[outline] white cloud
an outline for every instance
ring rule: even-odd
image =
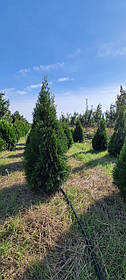
[[[111,56],[115,57],[116,56],[125,56],[126,54],[126,46],[118,46],[120,47],[113,45],[115,44],[107,44],[99,48],[97,55],[100,57],[104,57]]]
[[[40,66],[33,66],[33,70],[35,71],[39,71],[40,70]]]
[[[0,92],[4,92],[10,94],[14,91],[15,91],[15,88],[7,88],[0,90]]]
[[[27,87],[28,90],[37,89],[37,88],[41,88],[42,84],[43,83],[38,83],[40,84],[35,84],[28,86]]]
[[[37,83],[39,84],[33,84],[26,87],[26,88],[29,92],[30,89],[30,91],[36,89],[40,89],[42,85],[42,83]],[[52,85],[53,84],[51,80],[50,82],[47,83],[50,85]]]
[[[59,82],[70,81],[70,78],[68,77],[62,77],[57,80]]]
[[[82,52],[80,48],[79,48],[74,52],[72,53],[67,55],[68,58],[74,58],[80,55]]]
[[[24,95],[27,94],[27,91],[23,90],[16,90],[16,93],[20,95]]]
[[[64,66],[64,62],[60,63],[61,62],[58,62],[54,64],[44,65],[34,66],[33,69],[35,71],[41,71],[39,70],[43,71],[56,70],[59,68],[63,68]]]
[[[17,72],[23,75],[31,71],[29,70],[31,69],[23,68],[25,69],[21,69]]]

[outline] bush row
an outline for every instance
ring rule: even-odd
[[[9,151],[13,150],[20,137],[25,136],[27,133],[29,129],[29,124],[26,122],[24,122],[21,120],[16,119],[14,122],[15,123],[12,123],[2,119],[1,121],[0,119],[0,152],[6,149],[11,150]]]

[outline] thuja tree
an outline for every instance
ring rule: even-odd
[[[15,131],[12,124],[8,122],[5,120],[0,120],[0,138],[4,140],[0,142],[4,144],[1,144],[1,150],[6,148],[6,149],[10,150],[14,150],[13,149],[16,145],[16,136]]]
[[[99,123],[97,131],[94,136],[92,140],[92,146],[94,150],[99,151],[103,151],[107,149],[108,143],[108,139],[106,131],[105,121],[103,120],[102,119]]]
[[[116,166],[114,168],[113,173],[113,177],[115,185],[117,185],[120,190],[121,193],[124,197],[126,200],[126,139],[125,137],[125,141],[123,146],[120,152],[119,158],[118,158]]]
[[[124,141],[126,134],[126,92],[121,86],[120,91],[120,95],[117,96],[116,105],[116,119],[115,123],[114,132],[112,136],[111,137],[108,148],[109,153],[115,156],[116,156],[119,154],[124,143]]]
[[[77,120],[75,130],[74,128],[73,134],[73,138],[74,142],[79,142],[80,143],[84,141],[84,134],[82,126],[80,120]]]
[[[67,164],[67,159],[65,154],[67,149],[67,140],[63,130],[61,123],[57,119],[56,115],[56,111],[54,103],[54,97],[50,93],[50,91],[48,87],[48,83],[46,79],[44,79],[42,85],[41,91],[40,91],[37,103],[33,113],[33,122],[31,130],[27,140],[26,145],[24,156],[24,161],[26,176],[29,186],[34,189],[41,189],[46,192],[49,193],[55,192],[62,184],[68,176],[69,172],[69,167]]]
[[[62,125],[63,129],[67,139],[67,145],[68,149],[72,146],[73,142],[73,138],[72,133],[70,129],[68,124],[63,122]]]
[[[0,119],[4,119],[8,121],[11,121],[11,114],[9,110],[9,100],[5,100],[4,98],[5,94],[6,93],[0,92]]]

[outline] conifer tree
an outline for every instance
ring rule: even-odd
[[[5,93],[4,92],[0,92],[0,119],[4,119],[8,121],[11,121],[11,114],[9,110],[9,104],[10,106],[9,101],[10,100],[6,100],[4,99]]]
[[[113,174],[114,184],[117,185],[120,190],[121,193],[124,197],[126,200],[126,137],[124,143],[124,144],[120,152],[120,154],[115,167],[114,166]]]
[[[75,130],[74,128],[73,134],[73,138],[74,142],[79,142],[80,143],[84,141],[84,134],[82,126],[80,120],[77,120]]]
[[[105,121],[102,119],[99,123],[99,125],[97,131],[92,140],[92,146],[94,150],[99,151],[103,151],[107,149],[108,141],[108,139],[106,131]]]
[[[126,134],[126,91],[124,90],[123,89],[121,85],[120,90],[120,95],[117,96],[116,105],[116,120],[115,124],[114,131],[113,135],[112,135],[109,143],[108,150],[110,154],[116,156],[119,154],[124,143],[124,141]]]
[[[67,139],[67,143],[68,149],[72,146],[73,142],[73,138],[72,133],[70,129],[68,124],[63,122],[62,125],[63,129]]]
[[[44,79],[42,85],[41,91],[40,91],[37,103],[33,113],[33,122],[31,130],[27,140],[25,152],[24,154],[25,170],[28,183],[31,187],[36,190],[40,188],[44,191],[50,193],[55,192],[62,184],[66,179],[69,173],[69,168],[66,161],[67,159],[65,153],[67,149],[67,140],[65,135],[61,123],[57,119],[56,115],[56,111],[54,103],[54,97],[50,93],[50,91],[48,87],[48,83],[46,79]]]

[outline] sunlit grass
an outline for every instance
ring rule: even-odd
[[[8,166],[9,176],[1,175],[0,194],[0,256],[1,260],[0,273],[0,280],[16,280],[14,279],[45,280],[49,279],[58,280],[96,280],[97,276],[86,244],[71,209],[67,204],[60,192],[48,197],[41,193],[33,193],[30,188],[26,185],[24,172],[22,163],[23,157],[24,138],[17,145],[18,149],[9,153],[1,162],[2,169]],[[125,236],[126,228],[126,207],[116,188],[112,185],[112,170],[115,162],[115,158],[110,157],[107,151],[98,153],[94,152],[91,146],[91,141],[81,144],[75,143],[68,152],[68,157],[72,170],[70,177],[63,187],[74,207],[77,213],[81,219],[85,228],[96,256],[97,260],[101,267],[103,274],[103,279],[110,280],[124,280],[126,272],[125,258],[126,246],[126,240]]]
[[[108,175],[112,175],[113,168],[116,161],[116,158],[111,156],[108,152],[109,151],[96,152],[92,149],[91,142],[92,141],[88,141],[85,143],[78,143],[74,144],[72,148],[69,150],[68,155],[76,159],[76,160],[81,162],[82,165],[83,163],[83,170],[85,175],[85,170],[93,168],[103,169],[106,173]]]

